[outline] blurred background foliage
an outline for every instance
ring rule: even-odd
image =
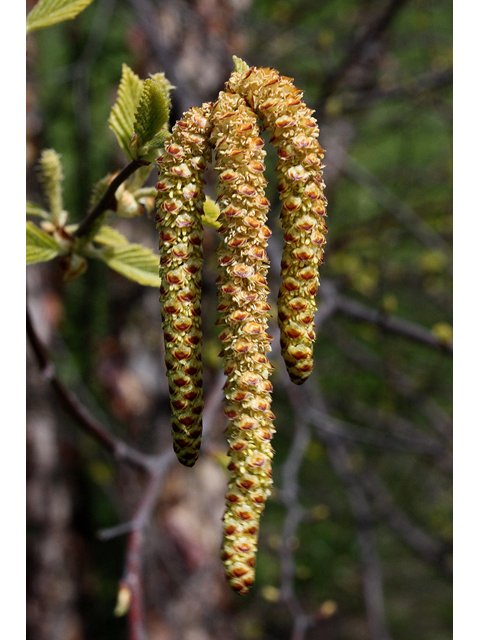
[[[143,569],[148,639],[238,639],[445,640],[451,637],[451,475],[452,203],[452,5],[444,0],[96,0],[74,20],[31,34],[27,40],[27,198],[42,203],[35,166],[42,148],[53,148],[63,156],[66,206],[75,221],[85,216],[93,183],[125,164],[107,123],[124,61],[141,77],[163,70],[177,89],[173,97],[172,123],[189,107],[215,98],[232,70],[231,54],[237,54],[254,66],[272,66],[293,79],[320,122],[320,143],[327,149],[325,175],[329,231],[319,299],[320,314],[314,372],[305,387],[292,389],[284,379],[284,366],[274,350],[275,488],[262,521],[256,583],[244,599],[230,593],[224,583],[219,555],[224,488],[225,419],[219,409],[195,470],[171,467],[146,536]],[[96,532],[129,519],[140,497],[144,480],[134,470],[117,465],[53,403],[31,360],[29,368],[28,487],[28,632],[31,640],[128,639],[126,620],[112,616],[126,551],[124,537],[100,540]],[[157,291],[131,283],[101,264],[91,263],[83,276],[64,283],[56,263],[28,267],[29,304],[40,332],[51,349],[62,380],[118,435],[149,454],[170,447],[169,412]],[[204,323],[205,386],[207,397],[221,366],[215,323],[216,235],[210,227],[205,236]],[[271,285],[273,301],[278,291],[280,231],[274,150],[267,145],[268,196],[272,204]],[[156,249],[155,223],[149,218],[113,220],[112,224],[130,239]],[[214,198],[215,178],[210,169],[206,191]],[[420,328],[421,339],[411,339],[411,323]],[[312,625],[303,630],[304,613]]]

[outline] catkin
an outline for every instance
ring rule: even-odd
[[[324,151],[318,142],[319,130],[312,110],[307,107],[302,99],[302,92],[295,87],[291,79],[279,75],[275,69],[253,67],[241,73],[233,73],[225,88],[244,97],[247,103],[261,118],[266,129],[271,131],[271,141],[277,149],[279,158],[277,168],[279,175],[278,189],[282,203],[281,219],[284,232],[284,247],[281,266],[281,283],[278,300],[278,311],[282,352],[291,380],[297,384],[302,384],[309,376],[313,368],[314,317],[317,308],[315,298],[319,284],[318,266],[323,260],[326,228],[325,219],[327,201],[324,195],[324,185],[322,174]]]
[[[201,442],[203,402],[201,348],[201,284],[203,253],[202,205],[204,198],[204,173],[211,154],[209,143],[211,103],[204,103],[201,108],[191,108],[173,128],[172,134],[165,146],[165,154],[158,159],[159,177],[157,185],[157,210],[156,219],[159,236],[162,315],[165,345],[165,360],[168,378],[172,419],[173,446],[179,461],[186,466],[193,466],[198,456]]]
[[[270,409],[272,385],[269,378],[272,367],[266,355],[270,350],[271,338],[266,331],[270,307],[267,302],[268,289],[266,277],[268,266],[266,247],[270,231],[266,224],[269,203],[264,194],[264,145],[254,113],[239,95],[222,92],[212,111],[213,129],[211,138],[216,154],[216,169],[219,174],[220,233],[223,237],[218,253],[221,274],[217,281],[219,289],[219,311],[221,315],[223,354],[227,381],[225,386],[226,414],[230,421],[227,431],[229,448],[231,479],[227,491],[222,554],[227,578],[232,588],[244,595],[253,583],[259,524],[272,480],[271,461],[273,450],[270,442],[275,431],[272,423],[274,416]]]

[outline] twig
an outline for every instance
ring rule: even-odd
[[[351,45],[348,50],[342,63],[328,76],[323,85],[321,93],[322,97],[320,103],[316,109],[318,119],[321,121],[324,115],[325,106],[329,98],[335,91],[346,75],[349,70],[361,61],[367,47],[372,43],[378,40],[393,20],[398,12],[408,0],[390,0],[381,14],[371,21],[370,25],[365,28],[362,33],[354,37]]]
[[[369,192],[382,207],[386,210],[424,245],[433,250],[441,250],[450,260],[451,248],[445,240],[407,204],[400,199],[392,192],[373,174],[365,167],[345,152],[343,156],[342,166],[336,165],[343,174]],[[445,266],[451,274],[452,270],[450,262]]]
[[[27,334],[40,370],[43,375],[49,382],[66,409],[77,421],[80,427],[87,433],[94,438],[119,461],[124,461],[145,472],[152,468],[154,457],[141,453],[120,439],[114,436],[104,429],[103,425],[91,415],[88,411],[79,401],[63,384],[57,377],[56,370],[47,350],[41,341],[33,325],[28,308],[26,314],[26,326]]]
[[[145,640],[144,614],[143,609],[142,566],[142,557],[145,531],[149,523],[167,473],[176,459],[173,448],[170,448],[155,457],[155,461],[150,470],[148,481],[133,517],[131,521],[110,530],[115,535],[128,532],[126,557],[124,575],[120,583],[119,593],[122,589],[127,589],[130,593],[130,606],[128,611],[129,629],[129,640]],[[219,372],[207,398],[203,415],[203,443],[207,439],[214,423],[215,416],[223,396],[223,386],[225,378],[223,372]],[[113,537],[107,533],[107,537]]]
[[[447,545],[435,539],[417,525],[400,509],[396,506],[394,500],[375,473],[369,470],[358,472],[349,471],[348,479],[363,491],[364,497],[368,495],[372,498],[373,506],[381,521],[388,525],[397,535],[404,542],[426,561],[437,565],[447,575],[451,574],[446,561],[449,549]],[[314,395],[309,390],[307,385],[294,392],[287,389],[293,406],[298,405],[298,410],[303,407],[299,415],[303,415],[305,420],[305,406],[310,408],[307,417],[315,427],[322,441],[337,448],[332,455],[344,457],[355,451],[344,438],[339,437],[334,428],[335,421],[327,412],[322,396],[317,389]],[[368,517],[373,519],[372,511]]]
[[[427,329],[415,323],[386,313],[380,310],[373,309],[361,303],[340,294],[339,293],[336,302],[336,311],[348,316],[356,320],[366,321],[379,327],[383,330],[392,333],[403,336],[411,340],[446,351],[448,353],[453,353],[453,348],[452,344],[442,341]]]
[[[387,89],[377,87],[373,89],[359,93],[354,96],[346,98],[346,103],[342,109],[342,114],[368,107],[373,103],[384,100],[392,100],[405,97],[410,99],[421,95],[426,92],[435,90],[451,85],[453,80],[453,69],[446,69],[439,72],[424,74],[419,77]]]
[[[136,160],[132,160],[117,174],[108,187],[99,201],[79,226],[73,234],[75,238],[79,238],[88,233],[96,219],[106,210],[115,206],[114,199],[115,193],[119,186],[131,175],[144,164]]]
[[[350,470],[349,458],[344,443],[329,438],[326,442],[326,449],[333,467],[344,483],[352,513],[357,523],[357,536],[363,568],[363,589],[368,625],[373,640],[389,640],[391,637],[388,630],[386,619],[383,586],[383,575],[381,561],[378,553],[376,537],[374,529],[374,520],[370,504],[362,488],[356,481],[356,476]]]
[[[294,585],[295,577],[295,563],[292,543],[299,525],[303,519],[305,511],[300,504],[298,499],[299,481],[298,476],[307,446],[310,440],[310,431],[303,420],[297,419],[295,423],[295,432],[291,447],[282,469],[282,481],[281,500],[287,510],[283,525],[279,555],[281,571],[281,595],[293,618],[293,629],[291,640],[303,640],[307,629],[314,624],[314,618],[305,613],[296,594]],[[284,376],[288,375],[284,371]]]
[[[375,533],[373,529],[374,521],[369,502],[362,488],[355,482],[349,469],[348,460],[345,459],[346,449],[339,437],[330,433],[330,425],[325,432],[324,426],[327,419],[320,395],[309,393],[307,384],[297,391],[293,389],[284,372],[282,379],[285,389],[289,396],[296,418],[296,422],[301,424],[304,419],[311,420],[317,429],[321,428],[321,436],[333,466],[335,470],[345,485],[352,513],[357,523],[357,535],[363,569],[363,590],[368,624],[371,634],[372,640],[391,640],[386,621],[383,590],[383,580],[381,562],[378,554]],[[314,406],[318,414],[314,420],[310,414],[305,415],[305,407]]]
[[[380,356],[371,350],[363,343],[336,326],[331,328],[331,334],[335,341],[337,346],[349,360],[359,367],[372,372],[376,375],[385,379],[389,382],[398,394],[416,404],[422,412],[430,421],[432,425],[445,441],[450,443],[452,438],[452,423],[450,418],[443,408],[433,399],[418,392],[418,386],[406,375],[396,370],[390,365],[385,365]]]

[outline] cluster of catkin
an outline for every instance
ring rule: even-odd
[[[254,581],[259,522],[272,483],[272,438],[274,433],[270,375],[272,367],[267,358],[272,337],[266,332],[269,314],[266,247],[271,232],[266,223],[269,203],[265,196],[264,144],[256,117],[260,118],[277,150],[284,245],[278,306],[282,354],[292,381],[301,385],[312,371],[314,333],[315,296],[319,284],[318,267],[322,260],[326,229],[322,171],[323,148],[318,144],[318,125],[292,82],[273,69],[247,68],[233,74],[217,101],[189,110],[176,125],[160,159],[156,220],[160,235],[160,276],[166,362],[170,392],[174,449],[181,463],[192,466],[198,455],[201,437],[202,385],[200,307],[202,252],[202,215],[204,172],[213,149],[218,175],[219,231],[222,238],[218,251],[220,274],[218,282],[222,348],[226,377],[225,392],[231,479],[227,490],[222,557],[230,586],[243,595]]]

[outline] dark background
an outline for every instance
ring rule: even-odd
[[[233,53],[258,66],[272,66],[293,79],[319,120],[321,145],[326,148],[325,173],[329,231],[321,280],[314,373],[301,389],[289,384],[277,351],[272,352],[275,425],[274,491],[261,522],[256,584],[244,599],[230,592],[224,581],[219,552],[225,487],[226,420],[213,395],[221,378],[215,293],[217,234],[206,229],[203,316],[206,397],[212,398],[211,430],[193,470],[170,464],[145,533],[142,574],[148,640],[268,639],[377,640],[445,640],[451,637],[451,365],[452,287],[451,283],[452,185],[452,6],[442,0],[321,1],[305,0],[95,0],[77,19],[31,34],[27,41],[27,197],[42,202],[34,166],[43,148],[53,148],[62,155],[65,173],[65,205],[74,221],[85,216],[93,183],[126,163],[107,124],[124,61],[142,78],[162,70],[175,86],[171,124],[189,107],[214,99],[231,73]],[[126,536],[99,540],[98,532],[129,520],[144,495],[145,475],[113,460],[64,412],[40,375],[29,350],[27,433],[27,632],[30,640],[131,639],[126,619],[113,616],[126,550]],[[92,261],[85,275],[66,283],[56,262],[27,268],[28,302],[40,336],[48,344],[60,378],[109,430],[146,453],[170,450],[169,411],[157,290],[142,288]],[[274,150],[268,146],[267,173],[273,235],[269,249],[272,302],[278,291],[280,236]],[[156,250],[157,235],[151,218],[112,221],[123,234]],[[214,197],[216,179],[210,170],[206,192]]]

